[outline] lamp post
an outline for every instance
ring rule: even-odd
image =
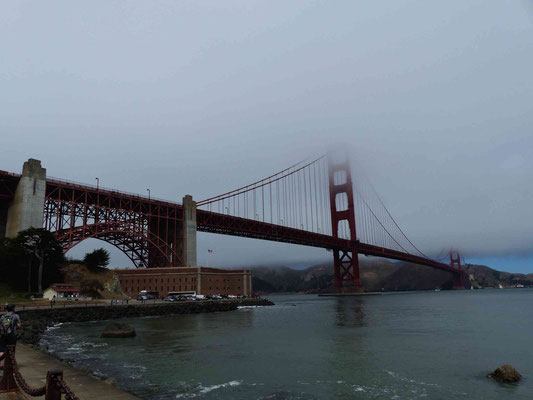
[[[229,209],[230,208],[226,207],[225,206],[226,214],[229,215]]]
[[[285,225],[284,224],[284,219],[281,219],[280,222],[281,226]]]
[[[98,192],[99,188],[99,179],[98,177],[94,178],[96,179],[96,189]]]
[[[148,193],[148,200],[150,200],[150,193],[151,195],[150,189],[146,189]]]

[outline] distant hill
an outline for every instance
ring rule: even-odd
[[[368,260],[362,259],[360,263],[360,272],[362,284],[366,291],[402,291],[444,289],[452,289],[452,278],[449,273],[427,267],[404,262],[393,262],[382,259],[374,259]],[[333,287],[333,265],[327,264],[313,266],[303,270],[297,270],[286,267],[260,267],[252,270],[253,291],[263,293],[276,293],[289,292],[308,293],[331,292]],[[471,285],[475,288],[490,287],[514,287],[520,285],[533,287],[533,274],[516,274],[498,271],[485,266],[477,265],[466,265],[465,270],[470,276]]]
[[[505,272],[492,269],[486,266],[478,265],[473,265],[467,264],[465,268],[466,272],[471,275],[471,283],[474,288],[487,287],[499,287],[500,284],[503,288],[514,287],[518,285],[522,285],[525,287],[533,287],[533,274],[522,274]]]

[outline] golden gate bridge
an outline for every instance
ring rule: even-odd
[[[361,178],[353,179],[348,157],[329,153],[291,166],[265,178],[219,195],[195,202],[191,196],[184,196],[182,204],[124,192],[47,177],[39,161],[30,159],[24,166],[22,175],[0,170],[0,235],[12,236],[24,228],[24,213],[39,214],[32,227],[41,219],[41,226],[56,234],[66,252],[85,239],[94,238],[108,242],[124,252],[138,268],[196,266],[196,231],[244,237],[324,248],[332,251],[334,263],[334,287],[336,292],[347,293],[362,291],[359,275],[358,254],[410,262],[446,271],[452,274],[454,288],[464,288],[465,273],[462,269],[460,257],[456,252],[450,252],[450,264],[446,264],[429,257],[417,248],[401,229],[367,180]],[[27,209],[30,202],[34,209]]]

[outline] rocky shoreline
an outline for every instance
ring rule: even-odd
[[[63,308],[23,310],[18,311],[24,327],[19,331],[20,341],[35,348],[39,348],[41,335],[49,327],[57,323],[76,322],[83,322],[99,320],[110,320],[122,318],[169,315],[176,314],[186,314],[231,311],[243,306],[264,306],[275,305],[269,299],[242,299],[238,300],[209,301],[148,304],[138,304],[107,306],[86,306]]]

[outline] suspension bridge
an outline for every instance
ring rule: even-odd
[[[30,159],[24,165],[22,175],[0,170],[0,236],[14,237],[17,232],[31,226],[44,228],[56,234],[66,252],[87,238],[95,238],[108,242],[123,251],[138,268],[196,266],[196,231],[275,241],[322,248],[332,250],[334,263],[334,287],[336,292],[347,293],[362,291],[359,273],[358,254],[409,262],[449,272],[453,277],[454,288],[464,288],[464,274],[458,253],[450,252],[450,265],[433,259],[417,248],[398,225],[369,183],[361,177],[353,179],[348,158],[328,154],[298,163],[265,178],[219,195],[195,202],[191,196],[185,196],[181,204],[125,192],[48,177],[38,160]]]

